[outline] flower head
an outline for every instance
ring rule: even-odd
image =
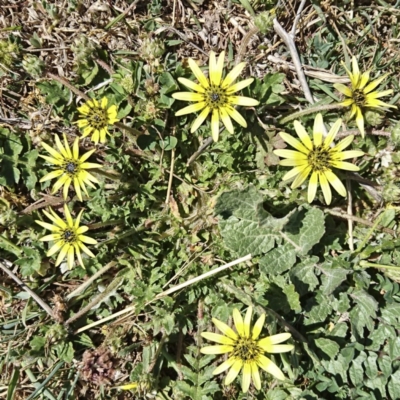
[[[81,250],[91,257],[95,257],[93,253],[86,247],[84,243],[91,244],[96,244],[97,241],[87,236],[83,235],[89,228],[86,226],[79,226],[79,225],[83,210],[79,214],[74,223],[67,205],[64,205],[64,210],[66,221],[62,220],[50,207],[49,212],[44,210],[43,213],[51,220],[52,224],[37,220],[35,222],[48,230],[52,231],[52,234],[45,236],[40,239],[42,241],[54,241],[54,244],[47,253],[49,257],[58,252],[59,252],[56,262],[56,267],[61,263],[63,259],[67,258],[68,268],[72,269],[74,263],[75,253],[81,266],[84,268],[84,266],[81,255]]]
[[[361,74],[355,56],[352,59],[352,72],[349,71],[344,63],[342,63],[351,81],[351,86],[349,87],[339,83],[334,85],[334,87],[348,98],[340,103],[343,106],[347,107],[351,106],[350,119],[356,116],[356,123],[361,134],[364,138],[365,133],[364,126],[364,116],[363,114],[366,108],[371,108],[380,109],[387,107],[397,108],[396,106],[385,103],[378,98],[394,93],[392,89],[379,92],[374,90],[380,83],[386,79],[387,75],[384,75],[370,83],[370,71],[367,71]]]
[[[341,125],[341,119],[338,119],[333,125],[324,141],[323,136],[324,128],[322,115],[318,114],[315,119],[313,133],[313,140],[311,140],[308,134],[299,121],[294,122],[295,130],[300,140],[299,141],[288,134],[281,132],[279,136],[298,151],[284,149],[274,150],[274,154],[287,159],[280,161],[280,165],[287,166],[295,166],[283,178],[284,181],[295,177],[291,187],[295,188],[301,185],[307,178],[311,172],[311,175],[308,190],[308,202],[312,202],[315,198],[318,182],[320,183],[325,200],[328,206],[331,202],[332,195],[329,183],[341,196],[346,197],[346,190],[343,184],[332,170],[334,168],[352,171],[359,171],[358,167],[350,163],[342,160],[363,156],[364,152],[357,150],[342,151],[350,145],[354,138],[353,135],[347,137],[333,147],[330,147]]]
[[[42,182],[55,178],[59,178],[54,185],[52,193],[56,192],[64,185],[63,191],[64,199],[67,198],[69,186],[73,183],[78,199],[82,201],[81,189],[88,195],[85,184],[95,188],[92,182],[98,183],[97,179],[87,171],[88,169],[101,168],[101,164],[86,162],[87,160],[95,150],[94,149],[84,154],[79,158],[79,138],[75,139],[72,149],[72,151],[69,145],[66,137],[64,133],[64,146],[58,136],[55,136],[55,141],[59,152],[47,144],[42,141],[42,145],[52,157],[41,155],[39,156],[56,166],[55,170],[49,173],[39,180]]]
[[[179,116],[201,111],[191,126],[191,133],[195,132],[211,112],[211,127],[213,140],[218,142],[220,118],[230,134],[235,132],[230,118],[232,118],[243,127],[247,127],[246,121],[233,106],[237,105],[248,106],[255,106],[259,104],[258,101],[250,98],[236,95],[235,93],[253,83],[253,77],[233,84],[247,63],[243,63],[237,64],[229,74],[222,80],[225,51],[221,53],[217,60],[214,52],[210,52],[209,78],[207,79],[194,60],[189,57],[189,65],[192,71],[199,82],[198,84],[188,79],[182,78],[178,78],[179,82],[196,92],[182,92],[174,93],[172,97],[179,100],[197,102],[194,104],[186,107],[178,111],[175,115]]]
[[[213,372],[214,375],[221,373],[230,368],[225,380],[225,384],[229,385],[243,369],[242,378],[242,391],[246,393],[252,381],[258,391],[261,387],[261,383],[258,366],[278,379],[283,381],[285,378],[279,367],[263,354],[264,352],[273,353],[290,352],[295,347],[292,345],[277,345],[291,337],[291,333],[284,333],[258,339],[265,321],[265,314],[262,314],[251,330],[252,307],[249,307],[246,313],[244,321],[240,313],[237,309],[233,309],[233,318],[237,333],[224,323],[214,318],[212,320],[215,325],[224,335],[209,332],[205,332],[201,334],[204,338],[220,344],[215,346],[208,346],[201,349],[202,354],[223,354],[228,353],[228,359],[219,366]]]
[[[92,134],[91,139],[96,144],[106,142],[106,134],[109,134],[108,130],[108,126],[118,122],[117,115],[117,108],[115,104],[107,108],[108,103],[108,99],[104,96],[101,101],[101,104],[95,99],[87,101],[85,104],[78,108],[79,113],[84,117],[76,122],[79,128],[84,128],[82,138]]]

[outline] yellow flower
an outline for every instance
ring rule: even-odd
[[[295,347],[292,345],[277,345],[291,337],[291,333],[284,333],[258,339],[265,321],[265,314],[261,315],[251,331],[252,307],[249,307],[246,313],[244,321],[240,313],[237,309],[233,309],[233,318],[237,333],[224,323],[214,318],[212,320],[215,325],[224,334],[222,335],[210,332],[205,332],[201,334],[204,338],[220,344],[215,346],[208,346],[201,349],[202,354],[224,354],[228,353],[228,359],[225,361],[213,371],[214,375],[221,373],[230,368],[225,380],[225,385],[229,385],[243,369],[242,378],[242,391],[246,393],[252,381],[258,391],[261,387],[261,381],[258,366],[278,379],[283,381],[285,377],[279,367],[263,354],[264,352],[273,353],[290,352]]]
[[[373,108],[380,109],[387,107],[397,108],[396,106],[385,103],[378,98],[394,93],[392,89],[379,92],[380,91],[373,91],[382,81],[386,79],[387,75],[384,75],[377,79],[371,82],[367,85],[370,79],[370,71],[367,71],[361,74],[355,56],[352,59],[352,72],[349,71],[344,63],[342,63],[351,81],[351,87],[348,87],[342,84],[335,84],[334,87],[348,98],[341,102],[340,105],[347,107],[351,106],[350,119],[356,116],[356,123],[363,138],[365,134],[364,125],[364,118],[363,113],[366,108]]]
[[[83,131],[82,137],[85,137],[92,133],[91,139],[96,144],[106,142],[106,134],[110,135],[108,131],[108,126],[118,122],[117,115],[117,108],[115,104],[107,108],[108,103],[108,99],[104,96],[101,101],[101,104],[95,99],[87,101],[85,104],[78,108],[79,113],[85,117],[76,122],[79,128],[84,128]]]
[[[207,79],[194,60],[189,57],[189,66],[200,84],[197,84],[188,79],[182,78],[178,78],[179,82],[191,89],[197,92],[182,92],[174,93],[172,97],[179,100],[197,102],[176,112],[176,116],[184,115],[199,111],[201,112],[192,124],[191,129],[192,133],[196,131],[211,112],[211,126],[213,141],[218,142],[220,118],[230,134],[235,132],[230,118],[232,118],[243,127],[247,127],[247,123],[237,110],[233,107],[234,105],[251,106],[255,106],[260,103],[256,100],[246,97],[234,95],[235,93],[253,83],[253,77],[233,84],[247,63],[243,63],[236,65],[226,77],[222,80],[225,51],[221,53],[217,61],[215,53],[211,51],[209,66],[209,79]]]
[[[59,178],[54,185],[52,193],[56,192],[64,185],[63,191],[64,199],[67,198],[69,186],[73,183],[78,198],[81,202],[82,200],[81,188],[88,195],[85,184],[95,188],[92,182],[98,183],[97,179],[87,171],[88,169],[101,168],[101,164],[85,162],[92,154],[96,150],[94,149],[84,154],[79,159],[79,139],[77,138],[74,142],[72,152],[65,135],[64,133],[64,146],[61,142],[58,136],[55,136],[55,141],[59,152],[47,144],[42,141],[42,145],[52,157],[40,155],[43,158],[58,167],[57,168],[40,179],[40,183],[55,178]]]
[[[338,119],[333,125],[324,141],[323,140],[324,125],[322,115],[318,114],[315,119],[313,133],[313,142],[299,121],[294,121],[294,127],[300,141],[283,132],[279,133],[282,139],[293,147],[298,151],[282,149],[273,151],[277,155],[287,159],[280,161],[280,165],[287,166],[295,166],[283,178],[284,181],[295,177],[295,178],[290,188],[295,188],[301,185],[311,173],[311,176],[308,188],[308,202],[311,203],[315,198],[318,182],[320,183],[325,200],[328,206],[331,202],[332,195],[329,183],[341,196],[346,197],[346,189],[342,183],[332,170],[332,168],[336,168],[351,171],[358,171],[359,167],[343,160],[362,156],[364,152],[357,150],[342,151],[350,145],[354,138],[352,134],[341,141],[335,146],[331,148],[331,144],[335,138],[341,124],[341,119]]]
[[[37,220],[35,222],[48,230],[52,231],[52,234],[45,236],[40,239],[42,241],[54,241],[54,244],[47,253],[48,258],[49,257],[58,252],[59,252],[56,262],[56,267],[67,257],[68,268],[72,269],[74,262],[75,252],[81,266],[84,268],[84,266],[81,255],[81,250],[91,257],[95,257],[93,253],[86,247],[84,243],[91,244],[96,244],[97,241],[82,234],[89,230],[87,226],[79,226],[79,225],[83,210],[82,209],[74,223],[67,205],[64,205],[64,210],[66,221],[64,221],[50,208],[50,213],[44,210],[43,213],[51,220],[52,224]]]

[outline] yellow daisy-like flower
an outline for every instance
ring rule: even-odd
[[[72,151],[69,145],[65,133],[64,136],[64,146],[58,136],[55,136],[55,141],[59,152],[47,144],[42,141],[42,145],[52,157],[41,155],[40,156],[52,164],[54,164],[57,168],[40,179],[40,183],[55,178],[59,178],[54,185],[52,193],[56,192],[64,185],[63,191],[64,199],[67,198],[69,186],[73,183],[78,199],[82,202],[81,188],[88,195],[85,184],[95,188],[92,182],[98,183],[97,179],[86,170],[96,168],[102,168],[101,164],[86,162],[96,149],[94,149],[84,154],[79,159],[79,138],[75,139],[73,144]]]
[[[379,92],[374,90],[380,83],[386,79],[387,75],[384,75],[377,79],[369,83],[370,79],[370,70],[361,74],[355,56],[352,59],[352,72],[349,71],[344,63],[342,63],[351,81],[351,88],[339,83],[334,85],[334,87],[348,98],[341,102],[340,105],[347,107],[351,106],[351,111],[349,119],[356,117],[356,124],[363,138],[365,134],[364,125],[364,118],[363,113],[366,108],[372,108],[381,109],[387,107],[397,108],[396,106],[385,103],[378,98],[394,93],[392,89]]]
[[[299,121],[294,121],[294,127],[300,141],[288,134],[283,132],[279,133],[282,139],[293,147],[298,151],[282,149],[274,150],[274,154],[287,159],[280,161],[280,165],[285,166],[294,166],[294,168],[284,175],[283,180],[288,180],[295,177],[291,187],[293,189],[301,185],[311,173],[308,189],[308,202],[311,203],[315,198],[317,187],[319,181],[327,206],[331,203],[332,195],[329,183],[341,196],[346,197],[346,190],[344,186],[337,176],[331,169],[334,168],[357,172],[360,168],[344,160],[364,155],[363,151],[357,150],[342,151],[350,145],[354,138],[353,134],[340,141],[336,146],[330,147],[337,134],[341,124],[342,120],[338,119],[333,125],[324,141],[323,140],[324,125],[322,115],[318,114],[315,119],[313,133],[313,142]]]
[[[82,138],[92,134],[91,139],[96,144],[106,142],[106,134],[111,135],[108,131],[108,126],[120,121],[117,118],[117,109],[116,105],[108,106],[108,99],[104,96],[101,101],[101,104],[95,99],[87,101],[85,104],[78,108],[79,113],[85,117],[76,122],[79,128],[83,128]]]
[[[251,330],[252,307],[249,307],[246,313],[244,321],[238,309],[233,309],[233,316],[236,332],[224,323],[214,318],[212,320],[215,325],[224,335],[209,332],[205,332],[200,335],[207,339],[220,344],[215,346],[208,346],[201,349],[202,354],[224,354],[228,353],[229,358],[213,371],[214,375],[221,373],[230,368],[225,380],[225,385],[229,385],[243,369],[242,378],[242,392],[247,393],[251,380],[258,391],[261,387],[261,381],[259,371],[259,367],[272,375],[279,380],[284,380],[285,377],[279,367],[263,354],[264,352],[273,353],[281,353],[290,351],[295,347],[292,345],[278,345],[291,337],[291,333],[284,333],[258,339],[265,321],[265,314],[262,314]]]
[[[250,78],[234,84],[233,83],[242,71],[246,64],[245,62],[236,65],[230,73],[222,80],[225,52],[222,52],[217,60],[214,52],[210,52],[209,76],[208,80],[193,59],[189,58],[189,65],[192,71],[199,82],[198,84],[188,79],[182,78],[177,78],[181,83],[187,87],[197,92],[179,92],[172,95],[173,98],[184,101],[192,101],[197,103],[186,107],[176,112],[175,116],[180,116],[199,111],[201,112],[191,126],[191,133],[195,132],[205,120],[211,112],[211,126],[213,141],[218,142],[220,118],[230,134],[234,132],[234,130],[231,119],[232,118],[243,127],[247,127],[246,121],[233,106],[237,105],[246,106],[255,106],[259,104],[257,100],[250,98],[236,95],[235,93],[251,84],[254,79]]]
[[[91,257],[95,257],[95,255],[86,247],[84,243],[89,244],[96,244],[97,241],[82,234],[89,230],[87,226],[79,226],[80,221],[83,211],[82,209],[74,222],[67,205],[64,205],[64,210],[66,221],[64,221],[50,208],[50,213],[44,210],[43,213],[51,220],[52,224],[37,220],[35,222],[48,230],[52,231],[52,234],[45,236],[40,239],[42,241],[53,241],[56,243],[47,251],[47,256],[49,257],[58,252],[59,252],[56,262],[56,267],[67,257],[68,268],[72,269],[74,263],[75,253],[81,266],[84,268],[84,266],[81,255],[81,250]]]

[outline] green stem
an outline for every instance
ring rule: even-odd
[[[115,122],[114,125],[119,128],[125,131],[134,144],[136,144],[137,138],[141,133],[136,129],[128,126],[120,122]]]
[[[0,235],[0,243],[1,241],[5,243],[19,253],[19,254],[22,253],[22,249],[16,245],[14,244],[6,238],[4,236]]]
[[[368,267],[379,268],[390,269],[400,271],[400,267],[374,263],[368,262],[364,260],[360,260],[359,265],[362,267]]]
[[[316,113],[321,111],[325,111],[343,108],[343,106],[339,104],[326,104],[328,105],[324,105],[308,108],[295,113],[289,115],[279,120],[280,125],[281,124],[285,124],[295,119],[300,118],[305,115]]]

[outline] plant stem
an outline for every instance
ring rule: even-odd
[[[338,104],[326,104],[328,105],[324,105],[308,108],[295,113],[293,113],[279,120],[280,125],[281,124],[286,124],[286,123],[295,119],[300,118],[305,115],[316,113],[321,111],[325,111],[343,108],[343,106]]]
[[[368,262],[364,260],[360,260],[359,265],[362,267],[368,267],[379,268],[396,270],[400,272],[400,267],[374,263]]]

